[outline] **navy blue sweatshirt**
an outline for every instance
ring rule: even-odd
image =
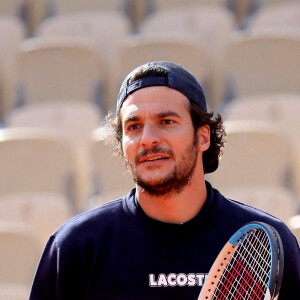
[[[30,300],[73,300],[77,299],[100,300],[196,300],[209,270],[219,252],[230,237],[238,228],[250,221],[258,221],[265,222],[275,227],[281,236],[283,241],[285,258],[284,276],[279,300],[300,299],[300,253],[299,246],[294,236],[283,222],[272,216],[253,208],[224,197],[207,183],[208,199],[203,208],[195,218],[183,224],[170,224],[154,220],[147,216],[135,200],[135,189],[131,190],[129,194],[123,198],[108,203],[75,217],[62,226],[48,241],[36,273],[31,292]]]

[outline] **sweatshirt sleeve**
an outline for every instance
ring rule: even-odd
[[[75,265],[73,261],[75,257],[72,257],[72,253],[66,254],[64,252],[56,241],[54,236],[51,236],[45,248],[37,269],[33,282],[30,295],[29,300],[51,300],[84,299],[83,291],[78,289],[78,283],[80,287],[80,277],[76,278],[76,274]]]
[[[282,284],[279,296],[279,300],[281,300],[300,299],[300,251],[299,246],[295,237],[294,238],[294,242],[287,262],[285,262],[283,278]]]
[[[33,282],[29,299],[31,300],[46,299],[44,300],[51,299],[59,299],[57,296],[57,289],[59,264],[61,259],[61,255],[60,250],[55,241],[53,235],[49,240],[45,248],[37,269],[34,280]]]

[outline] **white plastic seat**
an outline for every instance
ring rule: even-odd
[[[1,48],[0,54],[0,58],[3,62],[3,63],[7,64],[11,66],[16,58],[19,47],[21,43],[25,38],[25,30],[24,26],[18,18],[11,16],[0,16],[0,50]]]
[[[0,299],[3,300],[28,300],[30,292],[30,288],[28,286],[20,284],[14,284],[0,283]]]
[[[289,227],[296,237],[298,241],[299,244],[300,242],[300,215],[298,214],[299,215],[295,215],[290,218],[287,224],[288,224]]]
[[[105,107],[105,94],[106,90],[105,73],[105,65],[86,40],[71,38],[71,39],[59,37],[53,38],[37,38],[26,41],[21,45],[17,63],[18,95],[18,100],[19,104],[48,102],[54,99],[58,101],[69,99],[86,102],[95,102],[101,107]]]
[[[32,282],[42,250],[37,234],[30,226],[26,226],[26,224],[13,222],[8,222],[2,221],[0,224],[0,263],[1,267],[0,278],[0,283],[11,284],[21,284],[26,286],[30,286]]]
[[[51,234],[52,234],[64,223],[73,216],[70,203],[64,195],[51,193],[21,193],[17,194],[13,194],[4,196],[0,196],[0,221],[12,221],[26,224],[30,226],[38,233],[41,247],[43,249]]]
[[[24,26],[18,18],[13,16],[6,16],[0,16],[0,66],[1,70],[0,105],[0,121],[3,122],[6,116],[15,105],[15,97],[16,97],[14,89],[16,78],[15,66],[18,50],[21,43],[25,38],[25,30]]]
[[[209,105],[213,107],[213,91],[214,77],[213,72],[212,59],[202,44],[186,38],[182,38],[166,35],[154,35],[142,34],[135,38],[128,38],[121,54],[115,65],[114,89],[112,101],[110,107],[115,108],[115,100],[117,96],[120,85],[127,74],[139,65],[145,64],[150,61],[158,61],[165,60],[175,62],[181,65],[191,71],[201,84],[208,99],[210,99]]]
[[[127,171],[125,167],[124,159],[113,155],[112,150],[108,145],[105,145],[105,141],[103,139],[103,132],[101,127],[93,132],[91,139],[90,155],[91,159],[91,178],[93,182],[93,186],[91,191],[91,195],[84,209],[88,209],[109,201],[113,200],[125,195],[134,187],[134,183],[130,175]]]
[[[277,1],[276,5],[268,5],[260,8],[258,12],[254,15],[249,27],[249,33],[253,34],[265,32],[275,33],[292,34],[299,35],[300,29],[300,5],[299,1],[289,1],[279,2]]]
[[[294,143],[296,142],[299,136],[300,118],[299,120],[300,104],[300,94],[284,93],[279,93],[275,94],[270,94],[247,96],[237,98],[226,105],[223,115],[226,121],[249,121],[268,122]]]
[[[209,53],[215,58],[219,58],[228,46],[229,38],[234,29],[235,24],[233,15],[224,7],[220,6],[206,5],[190,6],[184,5],[184,6],[172,8],[165,10],[160,10],[146,18],[140,25],[140,33],[146,33],[159,34],[163,33],[172,34],[176,36],[182,36],[180,35],[190,36],[193,40],[198,40],[206,46]]]
[[[76,206],[80,206],[84,200],[89,186],[88,178],[89,168],[88,164],[89,160],[88,149],[90,135],[93,130],[97,128],[103,119],[103,115],[96,105],[92,103],[67,100],[65,102],[55,101],[49,103],[31,104],[15,109],[8,117],[6,124],[7,128],[30,128],[54,130],[61,134],[69,146],[74,156],[75,164],[76,203]]]
[[[73,147],[80,146],[80,144],[88,141],[90,132],[98,127],[103,118],[103,114],[94,103],[75,101],[71,99],[66,99],[61,101],[53,99],[53,101],[42,103],[29,104],[15,109],[9,116],[7,120],[6,126],[10,128],[24,128],[28,127],[30,128],[51,129],[60,132],[64,137]]]
[[[110,94],[112,81],[111,79],[112,75],[115,71],[113,64],[118,57],[123,46],[124,40],[129,34],[131,29],[130,20],[125,15],[120,12],[114,11],[81,11],[55,16],[52,18],[46,19],[40,27],[38,33],[38,37],[57,38],[67,38],[70,40],[77,38],[81,39],[88,43],[93,50],[98,55],[101,62],[101,72],[103,79],[102,91],[105,95],[104,102],[105,104],[109,103]]]
[[[11,0],[9,1],[1,1],[0,8],[0,13],[4,15],[17,16],[19,15],[22,9],[25,4],[25,1],[23,0]]]
[[[300,93],[300,78],[298,74],[300,66],[300,37],[281,35],[262,34],[258,35],[245,37],[233,40],[231,46],[229,46],[222,60],[222,67],[224,79],[227,84],[227,88],[228,98],[236,98],[244,96],[273,93]]]
[[[224,5],[223,0],[155,0],[154,2],[154,6],[156,10],[162,10],[166,9],[167,10],[171,9],[175,7],[183,7],[195,5],[204,5],[208,4],[213,5],[220,5],[220,6]]]
[[[42,192],[57,193],[65,195],[69,199],[73,200],[74,188],[74,166],[73,155],[69,147],[62,137],[55,132],[43,130],[23,129],[1,129],[0,134],[0,196],[5,195],[23,192]]]
[[[124,0],[109,0],[111,1],[103,0],[84,0],[86,1],[78,0],[71,0],[73,1],[65,0],[51,0],[55,14],[63,14],[76,11],[83,11],[87,10],[92,11],[103,10],[107,10],[122,11],[124,2]]]
[[[226,121],[240,121],[263,122],[268,122],[270,126],[278,131],[279,133],[290,141],[290,150],[292,174],[292,186],[295,192],[300,196],[300,150],[299,135],[300,121],[299,117],[300,107],[300,95],[288,93],[284,94],[279,93],[277,94],[271,94],[241,97],[235,99],[226,105],[223,115]]]
[[[296,143],[299,136],[300,118],[299,120],[300,104],[300,95],[288,93],[284,94],[279,93],[275,94],[271,94],[248,96],[237,98],[227,104],[226,108],[223,114],[226,121],[249,121],[268,122],[279,131],[294,143]]]
[[[213,173],[207,175],[208,180],[218,189],[223,190],[230,190],[234,188],[253,187],[289,187],[292,185],[290,181],[291,177],[291,166],[290,147],[289,140],[284,137],[275,129],[267,123],[251,122],[227,122],[225,125],[225,130],[227,134],[227,142],[223,151],[223,155],[219,163],[218,169]]]
[[[10,16],[18,18],[23,23],[26,30],[26,34],[33,35],[36,28],[41,21],[46,15],[46,1],[36,0],[11,0],[7,1],[0,1],[0,16]]]
[[[76,37],[83,38],[92,44],[93,48],[104,61],[108,60],[110,61],[116,58],[119,53],[125,38],[130,34],[130,19],[120,12],[114,11],[90,11],[83,11],[64,14],[49,18],[44,21],[39,28],[38,36],[43,37],[69,37],[67,38]]]
[[[260,0],[226,0],[225,3],[227,8],[234,14],[237,24],[237,28],[242,29],[248,28],[249,25],[248,25],[254,13],[255,14],[260,7],[259,1],[260,3]]]

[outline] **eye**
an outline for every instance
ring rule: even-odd
[[[176,122],[174,121],[169,119],[165,119],[161,121],[161,124],[164,125],[172,125]]]
[[[141,125],[139,124],[132,124],[127,127],[127,131],[132,131],[137,130],[141,128]]]

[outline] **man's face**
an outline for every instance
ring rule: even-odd
[[[202,159],[198,160],[198,137],[194,129],[190,115],[189,106],[189,101],[186,96],[176,90],[163,86],[156,86],[141,89],[136,91],[126,99],[121,110],[122,134],[122,143],[125,159],[130,172],[133,176],[135,182],[147,192],[153,195],[162,195],[173,191],[180,192],[182,188],[188,184],[194,173],[195,169]]]

